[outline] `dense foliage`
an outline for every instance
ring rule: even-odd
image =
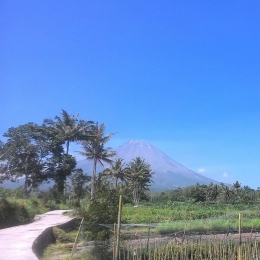
[[[25,177],[24,190],[28,195],[33,192],[44,182],[54,181],[55,185],[52,189],[64,202],[67,198],[71,203],[74,199],[78,202],[85,196],[90,196],[93,202],[95,198],[96,191],[100,182],[109,181],[109,187],[115,186],[115,190],[119,188],[118,183],[120,179],[120,187],[133,196],[133,200],[138,204],[139,200],[143,197],[151,181],[152,173],[149,165],[141,158],[134,159],[129,165],[125,165],[122,159],[115,159],[116,153],[105,145],[115,133],[105,134],[105,125],[88,120],[83,120],[79,119],[79,115],[71,115],[63,109],[60,117],[56,115],[54,119],[44,119],[42,124],[29,123],[15,127],[10,127],[4,135],[6,142],[0,142],[0,183],[7,180],[16,181],[21,177]],[[93,171],[88,175],[80,169],[76,169],[76,158],[69,153],[70,142],[75,142],[81,145],[83,150],[78,152],[93,162]],[[111,169],[106,169],[101,173],[97,173],[97,164],[104,166],[104,163],[111,165]],[[69,184],[67,181],[68,177],[70,180]]]

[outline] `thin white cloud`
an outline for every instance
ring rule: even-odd
[[[223,175],[223,177],[228,178],[229,177],[228,173],[224,172]]]
[[[204,168],[199,168],[198,171],[200,173],[206,173],[208,171]]]

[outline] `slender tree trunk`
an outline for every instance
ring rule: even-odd
[[[96,177],[96,171],[97,161],[98,160],[94,159],[93,166],[93,174],[92,178],[91,191],[91,200],[94,200],[95,198],[95,193]]]
[[[66,203],[66,176],[64,176],[63,189],[64,199]],[[66,155],[68,155],[69,150],[69,146],[70,142],[68,140],[66,143]]]
[[[25,177],[24,190],[25,193],[27,194],[28,181],[28,177],[26,173]]]
[[[139,194],[138,187],[135,187],[133,190],[133,199],[134,201],[137,205],[138,207],[139,201]]]
[[[70,142],[68,141],[67,140],[66,147],[66,155],[68,155],[69,151],[69,146]]]
[[[25,160],[25,167],[26,171],[25,176],[25,181],[24,190],[27,196],[28,188],[28,167],[27,169],[28,155]]]

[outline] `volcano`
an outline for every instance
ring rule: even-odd
[[[138,156],[144,159],[146,163],[149,163],[154,174],[152,179],[151,190],[160,191],[170,189],[175,189],[179,187],[183,187],[191,185],[200,184],[210,184],[211,182],[215,184],[219,184],[219,182],[204,176],[189,169],[177,162],[172,159],[167,155],[156,147],[152,145],[145,141],[132,140],[116,148],[117,156],[118,158],[122,158],[127,163]]]

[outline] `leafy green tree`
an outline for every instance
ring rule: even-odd
[[[0,184],[4,182],[5,180],[9,180],[11,177],[6,164],[3,163],[4,159],[4,144],[1,140],[0,143]]]
[[[53,179],[55,181],[56,187],[59,192],[64,192],[64,185],[66,182],[67,177],[71,175],[72,171],[75,169],[76,165],[76,160],[74,156],[65,154],[55,154],[55,155],[51,157],[48,161],[46,169],[46,171],[48,174],[49,178]]]
[[[84,197],[89,190],[89,182],[91,181],[91,177],[84,174],[82,169],[75,169],[72,174],[69,178],[71,181],[71,186],[70,190],[71,190],[72,197],[76,198],[78,205],[79,205],[80,200]]]
[[[10,180],[11,179],[10,172],[9,172],[6,164],[2,164],[1,162],[0,167],[0,184],[7,180]]]
[[[8,129],[8,130],[3,136],[8,138],[6,143],[2,146],[1,153],[1,158],[5,161],[4,172],[10,175],[13,180],[16,180],[20,177],[25,177],[25,181],[24,186],[25,191],[29,191],[34,188],[38,187],[41,182],[48,179],[48,174],[44,171],[46,163],[45,159],[49,154],[48,146],[44,145],[45,141],[43,136],[41,134],[40,127],[33,123],[29,123],[15,128],[13,127]],[[1,170],[3,171],[3,166]]]
[[[91,188],[91,199],[94,200],[95,198],[95,190],[97,174],[97,165],[98,163],[104,167],[104,163],[107,163],[111,165],[113,161],[112,158],[117,154],[113,151],[112,151],[110,147],[105,147],[105,145],[110,139],[114,134],[115,133],[111,133],[106,135],[105,132],[105,124],[98,125],[97,123],[91,126],[91,139],[87,141],[82,141],[81,143],[84,151],[82,152],[78,152],[82,155],[85,156],[87,160],[89,160],[93,161],[92,181]]]
[[[256,194],[255,190],[251,189],[250,187],[246,185],[247,186],[242,186],[244,187],[240,189],[240,193],[241,199],[243,202],[255,202],[256,198]]]
[[[101,189],[96,190],[95,203],[88,204],[85,208],[81,208],[81,214],[87,221],[87,225],[86,229],[90,232],[91,239],[100,240],[108,240],[112,232],[106,227],[106,223],[109,227],[113,223],[117,223],[118,209],[118,205],[119,197],[117,189],[110,189],[107,185],[103,184]]]
[[[149,184],[153,181],[151,180],[153,173],[149,164],[145,162],[145,160],[139,157],[137,157],[131,161],[128,166],[126,170],[126,176],[128,181],[128,185],[132,192],[133,197],[133,201],[138,205],[139,202],[141,197],[144,193],[145,191],[149,190]]]
[[[46,125],[39,126],[33,123],[29,123],[15,128],[13,126],[3,135],[8,138],[6,143],[2,147],[0,152],[5,164],[0,167],[1,172],[5,173],[1,177],[5,176],[14,181],[21,177],[25,177],[24,190],[28,192],[36,188],[44,181],[48,181],[50,179],[54,179],[58,184],[58,186],[62,191],[63,183],[66,178],[76,166],[76,162],[73,156],[65,154],[62,146],[62,142],[54,136],[50,136],[50,131]]]

